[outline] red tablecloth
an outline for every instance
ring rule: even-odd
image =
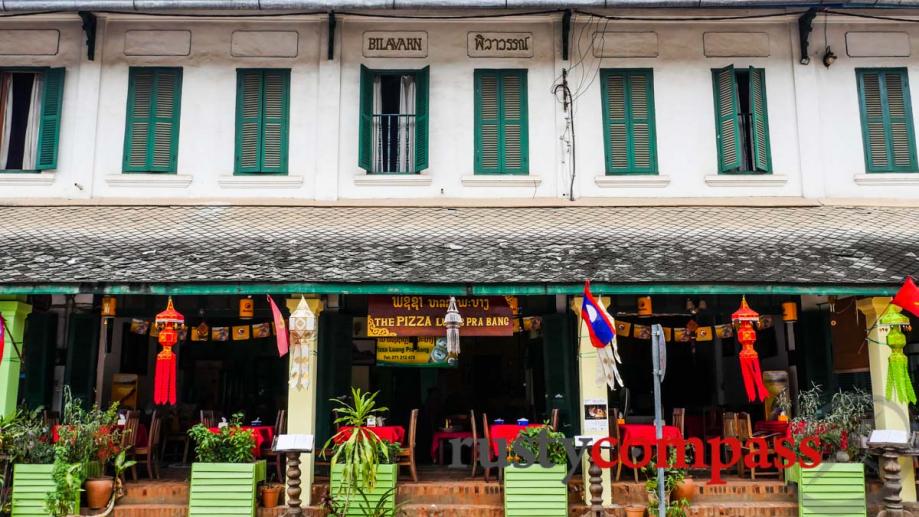
[[[253,454],[255,458],[260,458],[261,456],[263,446],[267,446],[270,447],[274,438],[274,426],[240,426],[240,429],[245,430],[254,431],[252,433],[255,443],[253,450]],[[208,430],[213,433],[219,433],[220,429],[219,427],[212,427]]]
[[[405,446],[405,429],[400,426],[376,426],[374,427],[362,427],[372,432],[381,439],[391,443],[398,443]],[[351,435],[353,427],[347,426],[342,426],[334,438],[336,443],[341,443],[348,439]]]
[[[629,442],[633,444],[639,444],[646,443],[652,445],[657,444],[655,425],[645,424],[619,424],[621,443]],[[677,427],[665,425],[662,430],[663,439],[668,440],[678,440],[682,439],[682,435]]]
[[[134,447],[143,447],[147,445],[149,439],[148,434],[148,430],[144,424],[139,424],[137,430],[137,434]],[[60,425],[54,425],[51,429],[53,443],[57,443],[60,439],[59,434],[59,429]],[[119,425],[115,427],[123,430],[125,426]]]
[[[785,436],[790,436],[789,422],[783,422],[775,420],[758,421],[754,426],[754,433],[763,434]]]
[[[431,450],[431,457],[433,462],[438,463],[444,463],[439,457],[442,442],[447,440],[456,439],[472,438],[472,433],[469,431],[443,431],[439,430],[434,432],[432,439]]]
[[[494,424],[490,425],[489,430],[492,452],[497,456],[499,452],[498,440],[504,438],[506,445],[510,446],[520,433],[524,429],[528,427],[543,427],[544,424],[531,423],[527,425],[507,424]]]

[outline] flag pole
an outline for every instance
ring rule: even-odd
[[[663,330],[660,324],[652,324],[652,350],[654,402],[655,418],[655,431],[658,449],[661,447],[663,435],[663,425],[661,391],[661,384],[664,374],[661,353],[661,345],[663,342]],[[658,464],[657,469],[658,499],[658,517],[666,517],[666,498],[665,475],[664,468]],[[665,457],[669,458],[668,451],[665,451]],[[658,450],[657,454],[659,460],[660,454]]]

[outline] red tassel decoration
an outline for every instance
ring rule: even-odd
[[[157,315],[155,322],[159,331],[159,341],[163,348],[157,355],[154,382],[154,403],[160,405],[175,405],[177,400],[176,391],[177,371],[176,356],[172,349],[177,344],[179,332],[184,326],[184,317],[174,309],[173,302],[170,296],[166,310]]]
[[[738,341],[743,347],[739,355],[742,376],[747,397],[750,403],[757,399],[762,403],[768,395],[762,379],[762,373],[759,358],[754,346],[757,335],[753,324],[759,322],[759,314],[748,306],[744,296],[739,309],[732,316],[732,320],[737,328],[736,336]]]

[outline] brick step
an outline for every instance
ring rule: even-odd
[[[407,517],[504,517],[504,512],[503,505],[450,504],[407,504],[400,507],[403,513]]]
[[[116,506],[112,515],[114,517],[187,517],[188,511],[187,505],[183,504],[124,504]],[[287,509],[283,506],[279,506],[274,508],[258,508],[257,517],[282,517]],[[306,507],[304,510],[304,517],[323,517],[325,513],[320,507]]]
[[[722,503],[768,502],[783,503],[794,502],[796,498],[794,491],[783,482],[774,480],[743,480],[733,479],[722,485],[705,485],[706,480],[695,480],[695,496],[692,500],[696,503]],[[622,504],[644,504],[647,500],[647,496],[644,483],[626,483],[618,482],[613,485],[612,499],[616,502]]]
[[[687,517],[798,517],[798,508],[795,503],[785,502],[744,502],[726,503],[693,503],[686,511]],[[625,505],[614,505],[605,509],[605,516],[610,517],[625,517]],[[569,509],[569,515],[578,516],[587,512],[588,507],[583,505],[571,505]]]
[[[185,481],[152,480],[154,481],[125,482],[125,496],[118,500],[118,505],[158,504],[169,505],[187,505],[189,498],[190,483]]]

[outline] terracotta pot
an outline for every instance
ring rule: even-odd
[[[645,508],[642,506],[629,506],[625,508],[625,513],[626,517],[644,517],[645,513]]]
[[[106,507],[110,501],[114,490],[114,481],[112,477],[100,477],[86,480],[84,486],[87,496],[87,504],[90,509],[97,510]]]
[[[262,506],[266,508],[272,508],[278,506],[279,497],[282,489],[282,486],[270,486],[262,488],[261,495]]]
[[[685,499],[690,502],[692,501],[695,495],[695,484],[693,478],[687,477],[675,486],[671,494],[671,500],[676,501],[681,499]]]

